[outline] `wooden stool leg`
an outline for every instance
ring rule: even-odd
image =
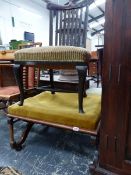
[[[84,91],[85,83],[87,72],[87,66],[76,66],[77,72],[78,70],[79,84],[78,90],[79,94],[78,96],[79,100],[79,111],[80,113],[84,113],[83,106],[83,97]]]
[[[54,86],[54,83],[53,70],[51,69],[49,70],[50,76],[50,81],[51,87],[53,90]],[[55,94],[55,91],[51,91],[52,94]]]
[[[22,70],[22,66],[21,66],[17,64],[15,64],[13,68],[14,68],[14,72],[17,84],[19,86],[20,94],[20,101],[19,105],[22,106],[24,101],[24,92],[23,81]]]

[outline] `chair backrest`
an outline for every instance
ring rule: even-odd
[[[86,47],[87,28],[88,26],[88,9],[89,5],[94,1],[92,0],[83,0],[78,3],[69,2],[67,5],[64,5],[62,6],[50,3],[47,4],[47,10],[48,8],[50,12],[49,35],[49,45],[64,45],[75,46]]]

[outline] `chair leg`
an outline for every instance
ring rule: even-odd
[[[10,144],[11,148],[18,150],[21,150],[22,149],[22,145],[25,141],[33,125],[33,123],[28,122],[26,128],[23,132],[21,136],[19,141],[16,142],[14,136],[14,122],[15,124],[14,118],[10,118],[9,117],[8,122],[10,133]]]
[[[84,91],[85,83],[87,72],[87,66],[76,66],[77,72],[78,70],[79,84],[78,90],[79,96],[78,94],[79,102],[79,111],[80,113],[84,113],[83,106],[83,97]]]
[[[17,64],[15,64],[14,67],[13,67],[16,80],[18,87],[19,85],[20,95],[20,101],[19,105],[22,106],[24,101],[24,92],[23,81],[23,77],[22,73],[21,69],[22,71],[22,66],[21,66]]]
[[[53,71],[51,68],[49,71],[50,77],[50,81],[51,87],[53,90],[54,86],[54,82]],[[51,91],[52,94],[55,94],[55,91]]]
[[[84,88],[83,97],[87,97],[86,90],[85,86]]]

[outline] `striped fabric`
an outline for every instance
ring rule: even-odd
[[[27,48],[19,50],[15,52],[15,60],[18,61],[49,61],[54,62],[52,61],[59,62],[87,62],[91,56],[89,52],[84,48],[79,47],[67,46],[47,46],[45,47],[39,47]]]

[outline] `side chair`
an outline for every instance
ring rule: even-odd
[[[17,149],[21,149],[34,123],[44,124],[50,126],[58,127],[80,132],[86,133],[92,135],[98,136],[99,127],[100,122],[101,108],[101,97],[98,95],[87,95],[87,97],[83,98],[84,90],[84,86],[86,78],[87,72],[87,67],[89,60],[91,56],[85,47],[88,21],[88,6],[94,1],[88,0],[83,0],[78,3],[70,3],[66,5],[62,6],[50,3],[47,4],[50,13],[49,32],[49,46],[33,48],[26,48],[15,52],[14,70],[16,79],[20,90],[20,102],[13,105],[9,106],[8,111],[8,122],[10,130],[10,144],[12,148]],[[35,96],[25,99],[25,92],[23,83],[22,79],[21,70],[25,66],[38,67],[44,69],[48,69],[50,72],[50,86],[37,87],[36,90],[41,93]],[[58,89],[54,86],[53,75],[53,69],[76,69],[78,72],[79,81],[78,84],[78,88],[73,91],[62,89]],[[23,121],[27,123],[26,127],[22,135],[18,141],[15,141],[14,129],[14,125],[17,120]],[[54,23],[55,25],[55,31],[53,29]],[[53,43],[53,38],[55,40]],[[55,37],[53,34],[55,33]],[[53,21],[54,19],[55,23]]]

